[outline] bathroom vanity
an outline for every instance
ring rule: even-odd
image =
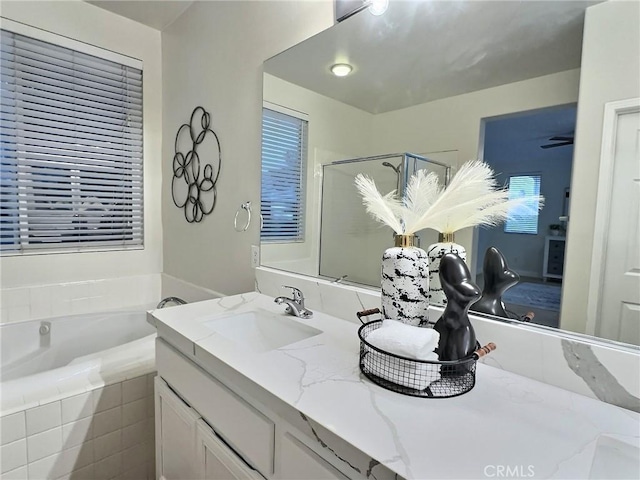
[[[445,399],[414,398],[387,391],[365,379],[358,370],[358,324],[316,312],[312,319],[302,320],[286,315],[270,296],[251,293],[153,311],[148,319],[157,326],[156,433],[157,473],[164,478],[318,479],[323,478],[479,478],[504,476],[528,478],[611,478],[637,473],[639,414],[479,363],[475,388],[461,397]]]

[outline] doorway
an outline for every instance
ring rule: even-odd
[[[509,267],[520,275],[520,282],[505,293],[503,300],[508,311],[513,318],[521,318],[530,311],[534,313],[533,323],[554,327],[559,327],[560,301],[561,295],[573,156],[573,141],[577,106],[573,104],[482,119],[483,133],[480,151],[481,157],[495,172],[499,184],[508,187],[512,196],[539,194],[545,198],[544,207],[534,214],[514,216],[502,225],[492,228],[480,228],[477,232],[476,279],[479,286],[484,284],[482,273],[484,254],[489,247],[493,246],[500,250],[507,260]]]

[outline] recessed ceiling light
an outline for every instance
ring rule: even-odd
[[[353,68],[350,64],[344,64],[340,63],[342,64],[336,64],[332,65],[330,69],[331,71],[335,76],[342,77],[349,75],[352,72]]]
[[[377,16],[381,15],[387,11],[389,4],[389,0],[370,0],[370,4],[368,8],[369,12],[374,15]]]

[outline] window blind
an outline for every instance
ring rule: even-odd
[[[261,212],[263,219],[263,226],[260,239],[267,241],[304,241],[305,168],[307,153],[307,121],[265,108],[263,112],[262,145],[262,175]]]
[[[137,248],[143,244],[143,148],[142,115],[142,70],[15,33],[2,29],[0,47],[0,149],[0,250],[4,253],[23,253],[39,249],[74,250],[113,248]]]
[[[509,200],[514,199],[528,197],[533,198],[526,201],[509,212],[509,217],[505,223],[504,232],[509,233],[538,234],[538,220],[539,204],[538,197],[540,193],[540,181],[541,177],[538,175],[522,175],[520,176],[511,176],[509,180]]]

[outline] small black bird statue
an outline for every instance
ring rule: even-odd
[[[448,253],[443,256],[440,265],[440,278],[442,287],[447,298],[447,304],[443,313],[434,326],[435,330],[439,332],[440,338],[437,352],[441,361],[450,361],[459,360],[471,356],[477,347],[476,335],[468,317],[468,312],[471,304],[480,298],[481,293],[479,287],[472,282],[469,270],[465,262],[457,254]]]
[[[510,318],[505,310],[502,296],[506,290],[517,284],[520,278],[517,273],[509,269],[506,260],[501,252],[496,247],[489,247],[486,252],[483,263],[484,286],[481,298],[471,306],[471,310],[496,316]]]

